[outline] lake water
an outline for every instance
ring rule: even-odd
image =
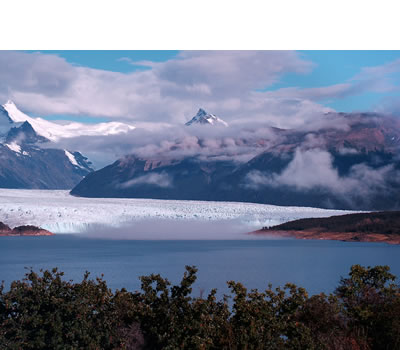
[[[389,265],[393,273],[400,277],[400,246],[370,243],[348,243],[335,241],[277,240],[235,240],[219,241],[215,240],[187,241],[182,240],[176,241],[114,240],[87,238],[71,235],[59,235],[51,237],[0,237],[0,280],[4,280],[7,288],[12,280],[21,279],[26,271],[24,267],[33,267],[36,272],[41,268],[57,267],[66,274],[67,279],[80,280],[86,270],[90,271],[93,277],[103,274],[109,285],[113,289],[125,287],[129,290],[138,290],[140,286],[139,276],[158,272],[176,284],[183,275],[185,265],[195,265],[199,268],[198,279],[193,289],[193,295],[198,296],[201,289],[208,291],[212,288],[218,288],[220,294],[228,292],[225,281],[232,280],[243,282],[247,288],[265,289],[268,283],[278,286],[288,282],[292,282],[304,287],[312,294],[333,291],[341,277],[347,275],[352,264],[370,265]]]

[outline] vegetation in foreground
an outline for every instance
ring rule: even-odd
[[[80,283],[63,280],[63,273],[55,270],[36,273],[31,270],[22,281],[14,281],[7,292],[2,285],[0,289],[0,349],[7,349],[311,349],[359,350],[380,349],[400,349],[400,288],[395,283],[395,276],[391,274],[388,266],[365,267],[353,265],[347,278],[342,278],[333,295],[324,294],[309,296],[305,289],[289,284],[282,288],[268,287],[263,293],[256,290],[249,291],[241,284],[233,281],[227,282],[232,293],[218,301],[215,289],[205,298],[192,296],[192,286],[196,279],[197,268],[187,266],[186,271],[179,285],[173,285],[159,275],[141,277],[142,287],[140,292],[130,292],[124,289],[112,292],[102,278],[90,279],[87,272]]]

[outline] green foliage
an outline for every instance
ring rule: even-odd
[[[113,293],[106,287],[106,282],[99,278],[94,281],[88,279],[90,273],[86,273],[81,283],[73,283],[62,280],[63,273],[54,269],[50,271],[42,271],[41,277],[31,270],[22,281],[16,281],[11,284],[10,291],[5,293],[2,288],[0,296],[0,349],[85,349],[112,348],[114,344],[114,331],[117,325],[113,310]]]
[[[399,311],[400,293],[399,287],[393,283],[396,277],[390,273],[388,266],[383,266],[369,267],[365,268],[359,265],[355,265],[351,267],[349,278],[341,279],[340,284],[335,293],[340,299],[344,309],[348,323],[349,330],[361,338],[367,343],[372,344],[374,349],[387,349],[400,348],[400,315]],[[387,347],[391,344],[396,347]]]
[[[0,349],[227,349],[231,350],[252,349],[347,350],[400,349],[400,290],[387,266],[363,267],[354,264],[347,278],[342,278],[334,294],[329,296],[322,294],[309,297],[305,289],[290,284],[273,289],[271,285],[264,291],[253,290],[249,291],[240,283],[232,281],[228,282],[231,293],[220,300],[216,298],[217,290],[212,290],[208,297],[192,297],[192,287],[196,280],[197,268],[188,266],[180,283],[176,286],[157,274],[141,277],[141,291],[133,293],[123,289],[112,292],[102,278],[90,279],[87,272],[80,284],[63,280],[63,274],[55,269],[38,274],[30,270],[23,280],[13,282],[8,291],[0,286]]]

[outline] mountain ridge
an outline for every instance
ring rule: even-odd
[[[78,151],[70,151],[58,148],[54,142],[44,136],[34,128],[31,123],[36,119],[30,117],[19,111],[10,100],[5,105],[8,109],[3,106],[0,107],[0,152],[0,188],[26,188],[49,189],[70,189],[80,181],[84,176],[93,171],[90,161]],[[14,114],[9,114],[10,106],[14,109]]]
[[[157,155],[156,166],[148,167],[144,164],[153,164],[152,157],[145,158],[132,154],[86,177],[71,191],[72,195],[91,197],[119,197],[253,202],[278,205],[293,205],[343,209],[372,210],[391,210],[400,207],[400,163],[399,159],[400,133],[399,121],[390,117],[372,114],[353,113],[324,116],[331,122],[330,126],[310,131],[298,129],[291,130],[277,129],[275,141],[259,135],[259,140],[231,139],[238,145],[254,145],[257,154],[250,159],[238,163],[234,154],[230,155],[224,154],[224,149],[218,148],[218,154],[202,154],[201,149],[205,143],[200,137],[197,142],[200,150],[197,155],[185,156],[171,160],[169,151]],[[346,122],[338,125],[333,118]]]

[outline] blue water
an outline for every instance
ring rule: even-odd
[[[199,268],[198,279],[193,289],[193,295],[198,296],[201,290],[208,291],[213,288],[218,288],[220,294],[228,292],[225,281],[232,280],[243,282],[248,289],[255,288],[264,290],[269,282],[276,286],[291,282],[304,287],[312,294],[323,292],[328,293],[333,291],[342,276],[347,276],[351,264],[371,265],[389,265],[393,273],[400,277],[400,246],[370,243],[349,243],[333,241],[276,240],[205,241],[156,241],[112,240],[83,238],[72,235],[60,235],[51,237],[0,237],[0,280],[4,280],[7,289],[11,281],[22,278],[26,271],[24,267],[32,267],[37,271],[41,268],[57,267],[65,273],[66,278],[80,281],[85,271],[90,271],[93,277],[103,274],[112,289],[125,287],[129,290],[140,290],[139,276],[158,272],[175,284],[182,278],[185,265],[195,265]]]

